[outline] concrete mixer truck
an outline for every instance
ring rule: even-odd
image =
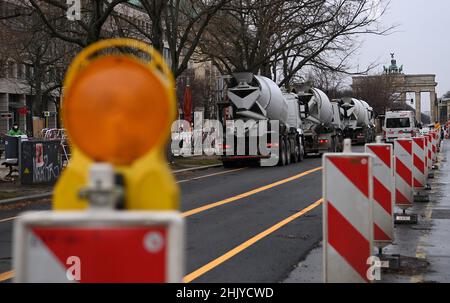
[[[368,104],[367,102],[353,98],[348,97],[337,100],[335,100],[340,106],[344,124],[344,137],[352,139],[352,143],[368,143],[374,141],[375,133],[374,115],[373,110]]]
[[[301,106],[301,116],[303,123],[303,127],[305,142],[305,154],[321,154],[327,152],[338,152],[343,150],[343,125],[341,119],[340,107],[339,103],[331,102],[325,93],[319,89],[306,86],[296,88],[297,93]]]
[[[262,159],[273,158],[275,153],[275,165],[288,165],[302,160],[304,155],[304,142],[302,124],[300,116],[300,108],[297,95],[291,93],[283,92],[273,81],[268,78],[250,73],[244,72],[219,78],[218,93],[218,116],[223,127],[223,154],[221,158],[225,168],[241,164],[258,163],[262,165]],[[260,122],[265,122],[267,126],[266,134],[262,133],[257,129]],[[253,134],[257,134],[257,148],[251,149]],[[271,154],[267,155],[267,148],[271,150]],[[274,126],[271,122],[276,123],[278,127]],[[263,141],[264,147],[259,143]],[[230,143],[230,133],[232,138]]]

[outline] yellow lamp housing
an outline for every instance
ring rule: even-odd
[[[116,171],[124,175],[125,187],[125,208],[137,210],[173,210],[179,208],[179,190],[163,155],[166,143],[169,137],[171,125],[176,116],[175,82],[171,71],[159,53],[146,43],[131,39],[119,39],[101,40],[85,49],[74,59],[68,70],[64,85],[64,96],[61,108],[62,122],[67,131],[69,141],[72,151],[72,159],[55,187],[53,206],[54,210],[68,210],[83,209],[88,206],[88,201],[80,198],[78,194],[88,182],[88,170],[93,162],[106,162],[114,165]]]

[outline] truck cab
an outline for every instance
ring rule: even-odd
[[[420,132],[415,119],[415,115],[413,111],[388,111],[386,113],[384,127],[383,131],[384,137],[386,142],[391,143],[396,139],[403,138],[411,138],[416,136]]]

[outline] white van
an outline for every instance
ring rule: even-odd
[[[416,124],[415,115],[413,111],[387,111],[385,117],[385,121],[383,131],[384,138],[386,142],[391,143],[398,138],[410,138],[414,137],[419,134],[419,129]]]

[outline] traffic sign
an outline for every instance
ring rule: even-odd
[[[109,212],[93,211],[86,212],[29,212],[17,219],[15,228],[14,267],[16,271],[15,282],[151,282],[181,282],[183,275],[183,221],[177,212],[125,212],[113,211]]]

